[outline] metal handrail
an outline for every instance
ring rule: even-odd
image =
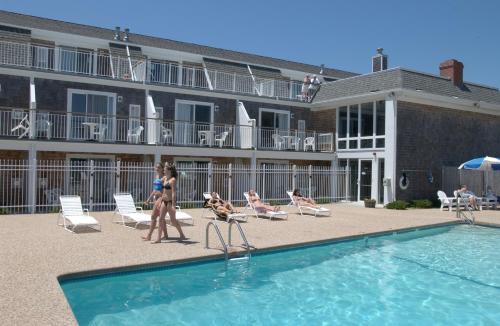
[[[236,225],[242,238],[242,239],[247,250],[247,255],[249,259],[251,257],[250,250],[250,246],[247,240],[244,232],[242,228],[241,227],[239,222],[233,219],[229,222],[228,237],[228,246],[232,246],[231,241],[231,232],[233,223],[235,225]]]
[[[464,222],[470,224],[475,224],[475,216],[472,211],[469,204],[468,203],[468,198],[464,197],[462,193],[458,190],[456,193],[456,202],[457,218],[462,220]],[[464,204],[464,210],[463,213],[460,209],[460,200],[462,200]]]
[[[206,230],[206,244],[205,249],[209,249],[209,228],[212,224],[222,245],[224,250],[225,259],[227,262],[228,258],[228,249],[226,244],[220,232],[220,230],[217,225],[213,222],[209,222],[207,225]]]

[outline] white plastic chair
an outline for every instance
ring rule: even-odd
[[[226,139],[229,134],[229,132],[225,131],[219,136],[215,136],[214,142],[217,143],[220,148],[222,148],[224,143]]]
[[[140,137],[144,128],[143,126],[138,126],[134,128],[128,130],[127,135],[127,141],[130,143],[138,144],[140,139]]]
[[[58,225],[63,226],[67,230],[74,233],[76,228],[83,226],[92,228],[101,231],[101,226],[99,222],[93,217],[89,215],[88,209],[83,209],[80,196],[60,196],[61,210],[58,219]],[[63,222],[60,223],[61,218]]]
[[[315,138],[313,137],[306,137],[304,140],[304,151],[307,151],[308,148],[311,148],[314,153],[315,149]]]
[[[329,209],[322,207],[315,208],[313,207],[300,205],[299,203],[295,201],[292,191],[286,191],[289,196],[291,200],[292,205],[298,208],[299,212],[303,217],[303,209],[313,212],[315,217],[322,216],[329,216],[331,215],[331,211]]]
[[[94,131],[94,136],[99,142],[103,142],[105,139],[105,135],[107,127],[107,126],[103,124],[99,124],[98,126],[98,130]]]
[[[161,130],[162,144],[168,144],[173,142],[173,134],[171,129],[166,128],[162,126],[161,125]],[[169,141],[170,139],[170,143]]]
[[[284,146],[284,138],[278,134],[273,134],[272,137],[274,144],[274,148],[281,151]]]
[[[244,208],[248,208],[252,210],[256,218],[260,217],[258,216],[263,216],[267,217],[271,220],[274,218],[283,218],[288,219],[288,213],[284,211],[280,211],[272,212],[269,211],[265,213],[259,212],[256,209],[253,203],[251,202],[250,197],[248,192],[244,192],[244,197],[245,197],[247,201],[247,206]],[[260,198],[257,193],[256,194],[257,197]]]
[[[128,227],[127,223],[135,223],[135,229],[140,224],[151,224],[151,219],[150,215],[144,213],[142,207],[136,206],[132,197],[131,193],[118,193],[113,195],[117,207],[114,214],[118,213],[121,217],[121,221],[115,221],[123,224],[123,225]]]
[[[18,136],[18,139],[20,139],[27,135],[29,132],[30,127],[30,123],[28,119],[30,115],[26,114],[20,121],[18,125],[11,129],[12,134],[18,130],[24,131]]]
[[[440,210],[444,210],[445,207],[447,207],[450,212],[452,209],[452,207],[456,207],[456,198],[452,197],[449,197],[441,190],[437,192],[438,199],[439,199],[441,203]]]

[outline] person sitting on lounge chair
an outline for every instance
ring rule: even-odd
[[[468,199],[469,203],[472,207],[473,209],[478,210],[479,210],[479,206],[477,202],[477,198],[473,192],[467,189],[467,187],[464,183],[464,185],[462,185],[460,189],[457,190],[461,195],[463,198]]]
[[[487,189],[485,196],[488,200],[493,200],[497,202],[498,202],[500,197],[492,190],[491,186],[488,186]]]
[[[320,206],[316,204],[316,202],[311,198],[307,198],[305,197],[301,194],[299,189],[294,189],[293,194],[293,198],[296,204],[303,206],[315,208],[320,208]]]
[[[209,207],[218,215],[227,219],[228,215],[230,214],[237,213],[237,212],[231,204],[231,203],[225,201],[221,199],[219,195],[215,192],[211,192],[211,199],[207,200],[205,207]]]
[[[276,212],[280,211],[280,207],[278,206],[272,206],[264,204],[257,195],[255,191],[256,190],[251,189],[248,193],[250,202],[251,202],[257,212],[260,213],[266,214],[268,212]]]

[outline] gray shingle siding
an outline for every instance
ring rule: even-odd
[[[183,42],[131,33],[129,35],[129,42],[134,44],[159,48],[162,48],[197,54],[210,57],[246,63],[292,70],[308,73],[315,73],[319,72],[319,66],[252,54]],[[72,34],[103,39],[112,41],[114,37],[114,30],[79,24],[32,16],[0,10],[0,23],[10,24],[20,26],[27,28],[35,28]],[[353,76],[358,74],[350,72],[329,68],[324,68],[324,75],[337,78],[345,78]]]

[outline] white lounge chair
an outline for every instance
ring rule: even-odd
[[[194,220],[192,216],[186,213],[181,210],[180,206],[176,206],[176,220],[183,223],[187,223],[187,221],[191,221],[190,224],[193,225],[194,225]],[[170,217],[168,213],[167,214],[165,218],[166,218],[167,222],[170,220]]]
[[[268,212],[265,213],[259,212],[258,213],[254,205],[250,200],[250,198],[248,192],[244,192],[244,195],[247,201],[247,206],[244,208],[248,208],[252,210],[256,218],[260,217],[258,216],[263,216],[267,217],[271,220],[274,218],[281,218],[288,219],[288,213],[284,211]],[[256,196],[260,198],[257,193],[256,192]]]
[[[301,205],[297,202],[295,200],[292,191],[286,191],[289,196],[291,200],[291,204],[296,207],[297,207],[301,215],[303,216],[303,210],[308,210],[315,214],[314,215],[315,217],[322,216],[329,216],[331,215],[331,211],[329,209],[322,207],[315,208],[313,207]]]
[[[208,211],[212,212],[214,216],[214,220],[216,220],[220,218],[227,221],[228,222],[233,219],[239,221],[247,221],[247,215],[242,213],[235,213],[227,214],[227,218],[223,216],[218,212],[210,208],[206,207],[203,211],[202,214],[202,218],[206,216],[207,211]],[[204,191],[203,196],[206,201],[212,199],[211,193],[209,192],[205,192]],[[219,195],[218,198],[220,199]]]
[[[76,228],[81,226],[88,227],[101,231],[101,226],[99,222],[93,217],[89,215],[88,210],[82,208],[81,200],[80,196],[60,196],[61,210],[58,219],[58,225],[63,226],[67,230],[74,233]],[[62,224],[60,221],[62,218]]]
[[[441,203],[440,210],[444,210],[445,207],[447,207],[450,212],[452,209],[452,207],[456,207],[456,198],[452,197],[448,197],[445,193],[445,192],[440,190],[440,191],[437,192],[438,199],[439,199]]]
[[[483,206],[487,208],[496,209],[498,202],[497,198],[492,196],[485,196],[487,197],[482,197],[481,204],[481,206]]]
[[[117,207],[114,214],[120,215],[121,219],[120,221],[114,221],[124,225],[125,226],[129,226],[126,224],[135,223],[134,229],[140,224],[151,224],[151,216],[144,213],[142,207],[136,206],[135,205],[132,195],[129,193],[119,193],[113,195],[116,203]]]

